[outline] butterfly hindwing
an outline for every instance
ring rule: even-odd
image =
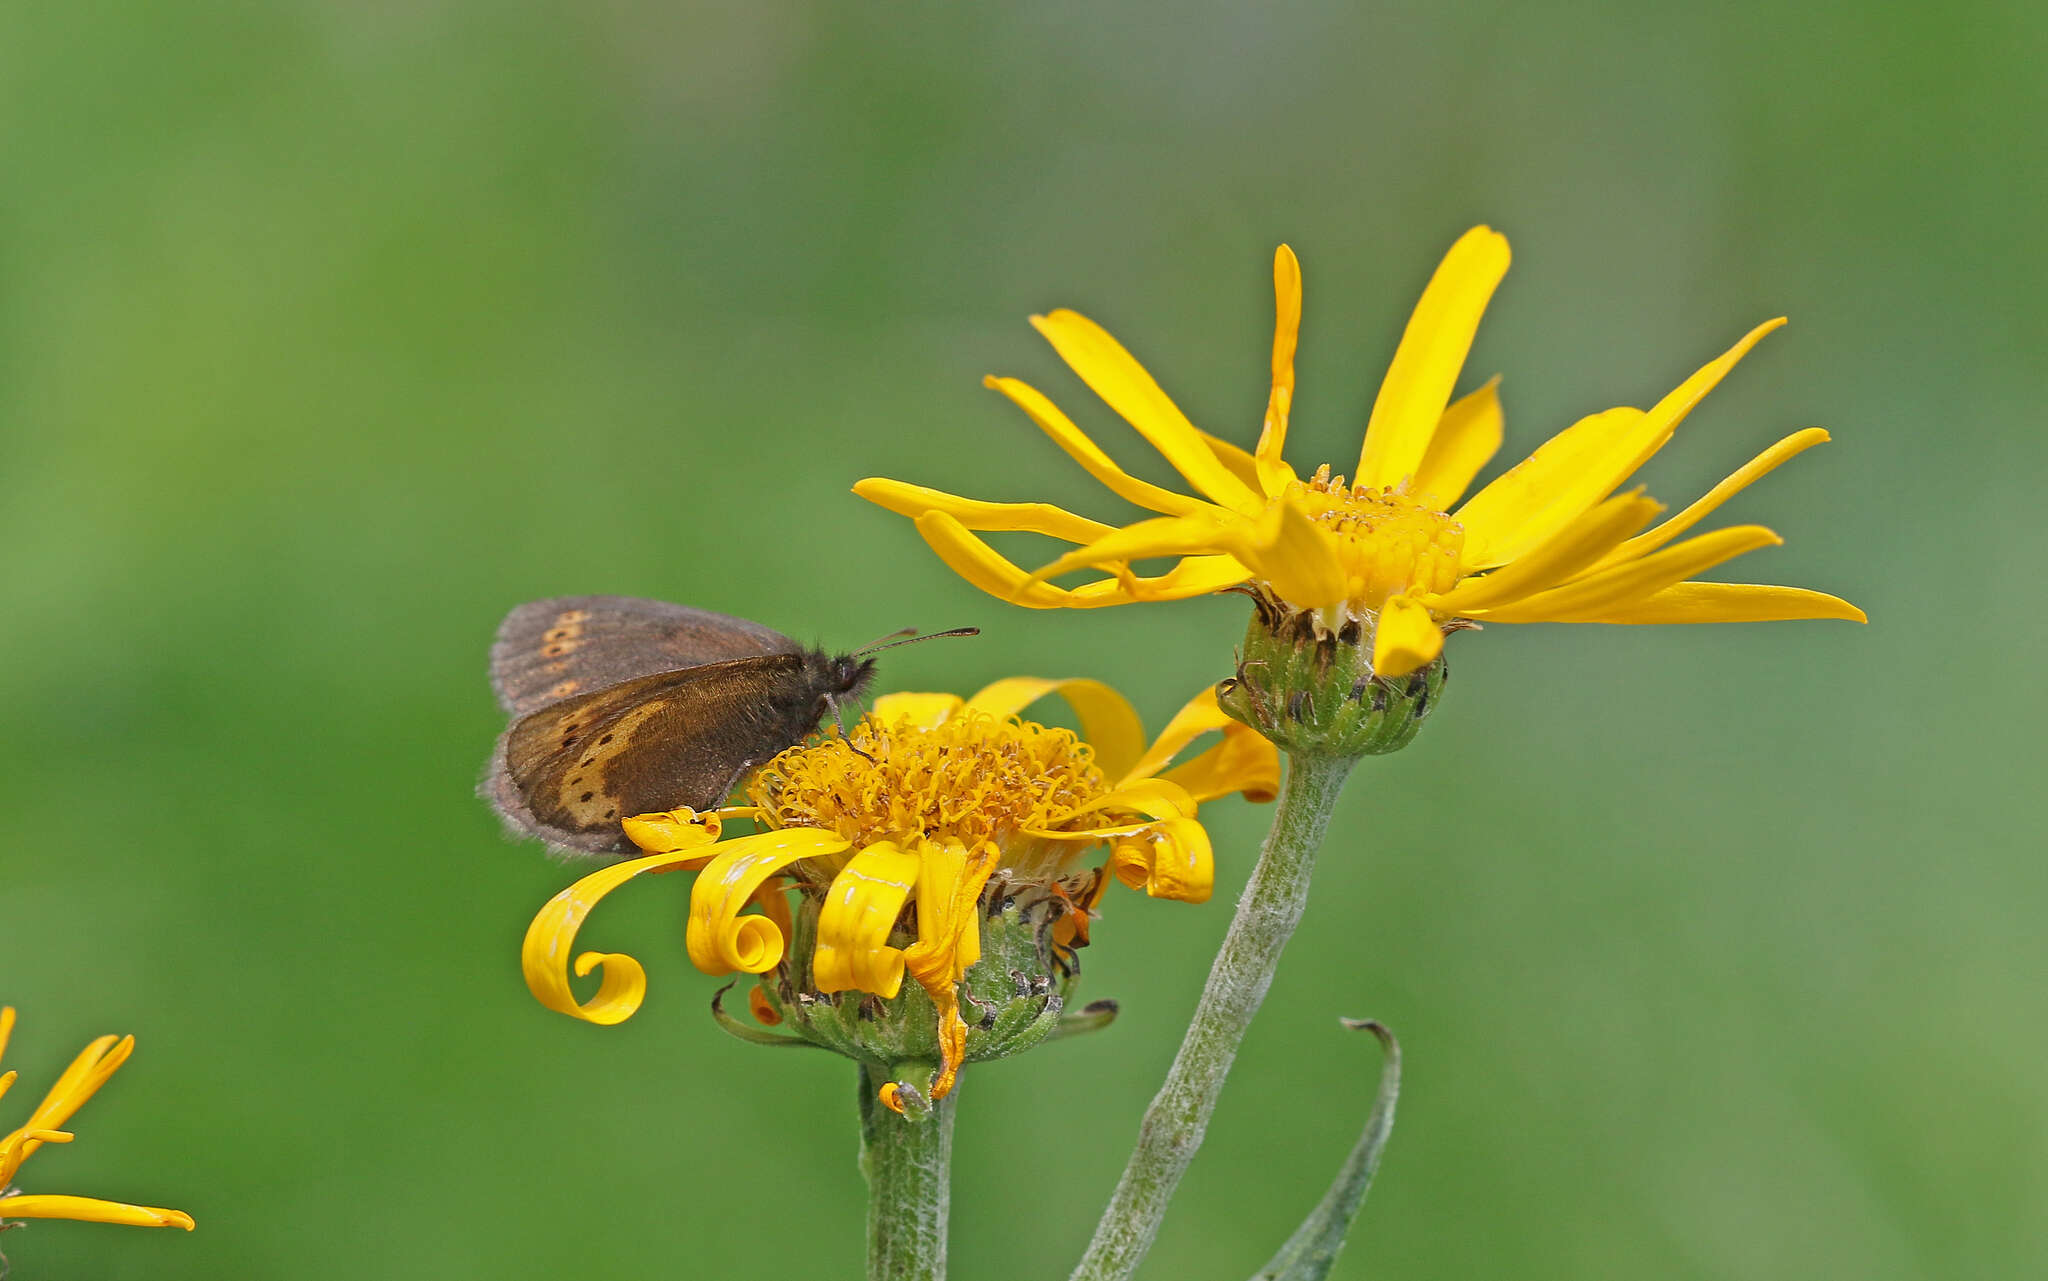
[[[617,596],[573,596],[530,602],[514,608],[501,623],[491,654],[491,677],[501,705],[516,717],[530,714],[549,705],[653,674],[762,655],[798,653],[798,645],[780,633],[747,620],[656,600]]]
[[[804,658],[793,653],[753,656],[645,675],[552,702],[516,720],[501,737],[485,792],[512,828],[553,845],[597,853],[630,850],[620,825],[623,817],[686,806],[705,810],[720,804],[743,769],[762,763],[816,726],[815,693],[801,677]]]

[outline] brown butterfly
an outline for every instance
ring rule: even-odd
[[[481,790],[515,835],[537,837],[551,846],[596,854],[631,850],[621,826],[623,817],[687,806],[702,810],[720,805],[742,773],[802,740],[830,713],[857,698],[873,677],[872,648],[844,656],[804,649],[782,634],[743,619],[659,601],[615,596],[582,596],[530,602],[513,609],[501,624],[491,654],[491,678],[501,704],[515,718],[500,738]]]

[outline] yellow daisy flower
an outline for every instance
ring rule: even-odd
[[[1677,515],[1646,529],[1664,509],[1639,491],[1615,492],[1668,441],[1686,415],[1780,319],[1763,323],[1649,409],[1617,408],[1580,420],[1472,496],[1458,502],[1501,444],[1504,424],[1495,381],[1451,400],[1485,306],[1510,263],[1506,239],[1482,225],[1454,243],[1421,296],[1378,394],[1351,481],[1323,466],[1304,479],[1283,459],[1302,295],[1298,262],[1284,244],[1275,255],[1276,322],[1270,397],[1259,441],[1251,453],[1194,426],[1128,352],[1094,322],[1065,309],[1031,321],[1081,379],[1154,446],[1196,492],[1184,494],[1131,477],[1040,392],[1013,378],[988,378],[1098,481],[1156,516],[1118,529],[1047,504],[982,502],[879,477],[861,481],[854,492],[915,521],[922,536],[955,571],[992,594],[1032,608],[1088,608],[1246,588],[1278,608],[1310,612],[1320,635],[1355,630],[1370,638],[1374,670],[1387,678],[1413,673],[1439,656],[1446,633],[1477,622],[1673,623],[1831,618],[1865,621],[1861,609],[1830,595],[1792,587],[1690,581],[1734,556],[1782,541],[1770,529],[1749,524],[1675,541],[1747,485],[1829,435],[1812,427],[1781,439]],[[1028,574],[976,534],[1026,530],[1076,544],[1078,549]],[[1105,575],[1067,590],[1047,580],[1085,568]],[[1149,558],[1178,558],[1165,573],[1141,577],[1132,566]]]
[[[134,1037],[103,1036],[90,1043],[74,1060],[21,1127],[0,1139],[0,1226],[11,1220],[42,1219],[68,1219],[152,1227],[176,1226],[191,1231],[194,1220],[185,1212],[67,1195],[26,1195],[12,1191],[13,1179],[23,1162],[45,1143],[69,1143],[75,1135],[59,1128],[106,1083],[134,1050]],[[12,1007],[0,1007],[0,1058],[4,1056],[17,1015]],[[16,1071],[0,1073],[0,1095],[4,1095],[18,1077]]]
[[[527,932],[521,963],[531,992],[548,1008],[592,1023],[613,1024],[633,1015],[645,997],[645,970],[629,955],[589,952],[573,956],[576,976],[602,970],[598,993],[579,1002],[568,982],[576,933],[605,894],[643,873],[696,869],[685,939],[690,960],[707,974],[777,975],[749,997],[756,1016],[773,1025],[840,992],[897,998],[907,973],[931,999],[937,1066],[929,1097],[944,1098],[964,1061],[1008,1051],[972,1054],[961,1004],[963,982],[982,955],[984,923],[1021,919],[1041,950],[1072,957],[1109,877],[1156,897],[1201,903],[1214,884],[1211,844],[1196,815],[1199,802],[1235,791],[1270,800],[1278,787],[1278,756],[1271,744],[1222,713],[1211,691],[1192,700],[1149,746],[1131,704],[1099,681],[1011,678],[965,699],[943,694],[885,695],[849,734],[793,747],[750,775],[746,804],[703,814],[685,810],[627,819],[626,832],[649,855],[604,868],[557,894]],[[1065,698],[1082,724],[1081,734],[1025,720],[1018,713],[1052,693]],[[1215,730],[1223,740],[1177,768],[1167,767],[1192,741]],[[721,840],[723,818],[753,819],[757,832]],[[894,1068],[888,1056],[835,1042],[829,1047]],[[1101,872],[1081,862],[1085,852],[1103,845],[1111,850]],[[884,1088],[883,1101],[899,1107],[899,1090]]]

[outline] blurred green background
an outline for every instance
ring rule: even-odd
[[[1500,628],[1454,641],[1451,695],[1413,748],[1359,771],[1298,936],[1146,1275],[1229,1279],[1251,1273],[1315,1199],[1363,1120],[1375,1058],[1337,1014],[1386,1018],[1410,1055],[1400,1126],[1339,1278],[1900,1278],[2033,1275],[2048,1255],[2048,882],[2039,837],[2041,474],[2047,11],[2034,4],[1015,6],[369,3],[16,5],[0,29],[0,532],[8,606],[0,671],[0,998],[21,1007],[7,1125],[90,1035],[133,1030],[141,1051],[25,1185],[187,1207],[194,1235],[42,1223],[1,1240],[19,1278],[854,1276],[863,1214],[848,1064],[754,1050],[717,1033],[679,946],[682,880],[618,894],[587,937],[647,961],[652,996],[633,1022],[601,1030],[542,1011],[520,984],[516,945],[532,912],[573,873],[502,837],[471,788],[500,723],[483,671],[496,620],[520,599],[600,590],[731,610],[841,648],[901,626],[982,625],[984,638],[891,654],[882,687],[968,689],[1012,671],[1105,676],[1157,722],[1230,663],[1242,600],[1064,616],[1003,607],[943,572],[907,525],[845,492],[866,473],[1127,516],[978,379],[995,370],[1036,381],[1134,466],[1146,453],[1028,330],[1027,313],[1071,304],[1113,328],[1200,423],[1249,443],[1264,402],[1272,246],[1292,242],[1308,281],[1295,460],[1347,463],[1405,315],[1442,248],[1474,221],[1506,230],[1517,252],[1467,375],[1505,374],[1510,462],[1583,412],[1655,398],[1761,318],[1791,315],[1647,472],[1655,494],[1683,502],[1778,435],[1819,422],[1836,435],[1730,507],[1789,537],[1735,574],[1844,593],[1875,622],[1668,629]],[[1218,804],[1219,895],[1202,909],[1117,895],[1088,955],[1085,994],[1124,1002],[1113,1032],[968,1072],[957,1164],[955,1275],[1061,1278],[1084,1242],[1200,985],[1266,816]]]

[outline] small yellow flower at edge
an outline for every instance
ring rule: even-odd
[[[9,1191],[19,1167],[43,1144],[69,1142],[75,1136],[59,1128],[108,1081],[134,1050],[134,1038],[105,1036],[92,1041],[71,1063],[22,1127],[0,1139],[0,1222],[31,1219],[68,1219],[140,1226],[194,1228],[194,1219],[182,1211],[64,1195],[23,1195]],[[4,1057],[15,1020],[14,1008],[0,1006],[0,1059]],[[18,1075],[10,1070],[0,1075],[0,1095],[6,1094]]]
[[[1279,783],[1274,747],[1218,710],[1213,691],[1197,696],[1149,746],[1132,705],[1100,681],[1012,678],[965,699],[943,694],[885,695],[849,735],[793,747],[754,773],[745,787],[751,804],[702,815],[686,811],[629,818],[626,833],[651,854],[589,874],[551,900],[528,929],[521,962],[530,990],[548,1008],[594,1023],[613,1024],[633,1015],[645,997],[645,972],[629,955],[574,951],[576,932],[602,896],[644,872],[696,869],[685,942],[692,963],[708,974],[765,974],[783,964],[793,933],[787,890],[795,889],[815,949],[786,969],[800,989],[820,998],[847,991],[894,999],[907,974],[928,993],[939,1016],[934,1100],[951,1091],[969,1035],[960,1011],[960,984],[981,955],[983,908],[1024,898],[1044,905],[1055,945],[1085,942],[1089,911],[1109,877],[1155,897],[1201,903],[1213,889],[1213,852],[1195,813],[1200,802],[1233,792],[1270,800]],[[1081,734],[1024,720],[1017,713],[1051,693],[1061,695],[1077,712]],[[580,1002],[569,986],[570,956],[576,976],[603,970],[597,994]],[[1215,730],[1223,741],[1176,768],[1166,768],[1189,743]],[[761,830],[720,841],[723,818],[744,816]],[[1082,854],[1101,845],[1111,850],[1102,874],[1081,865]],[[750,1001],[758,1016],[773,1009],[758,992]]]
[[[1454,243],[1424,291],[1379,391],[1350,483],[1324,466],[1304,480],[1284,459],[1301,303],[1300,266],[1284,244],[1275,256],[1276,324],[1267,415],[1252,453],[1195,427],[1118,341],[1085,317],[1064,309],[1031,320],[1081,379],[1157,449],[1201,497],[1150,484],[1125,472],[1041,393],[1014,378],[988,378],[1104,487],[1159,516],[1118,528],[1042,503],[983,502],[884,478],[862,480],[854,492],[915,521],[920,533],[953,570],[992,594],[1025,606],[1084,608],[1182,598],[1245,586],[1285,607],[1312,613],[1321,633],[1363,625],[1379,676],[1400,677],[1434,662],[1448,632],[1475,622],[1677,623],[1832,618],[1865,621],[1863,611],[1831,595],[1792,587],[1690,581],[1734,556],[1782,541],[1770,529],[1748,524],[1674,542],[1741,489],[1829,435],[1812,427],[1778,441],[1680,513],[1646,529],[1664,508],[1638,491],[1615,492],[1666,443],[1687,414],[1780,319],[1761,324],[1647,411],[1623,407],[1586,417],[1458,506],[1458,501],[1502,443],[1503,419],[1495,382],[1451,400],[1485,306],[1510,263],[1506,238],[1478,226]],[[1027,531],[1077,544],[1077,549],[1030,574],[998,553],[976,532]],[[1106,575],[1067,590],[1048,580],[1084,568]],[[1138,576],[1133,563],[1162,556],[1178,560],[1165,574]]]

